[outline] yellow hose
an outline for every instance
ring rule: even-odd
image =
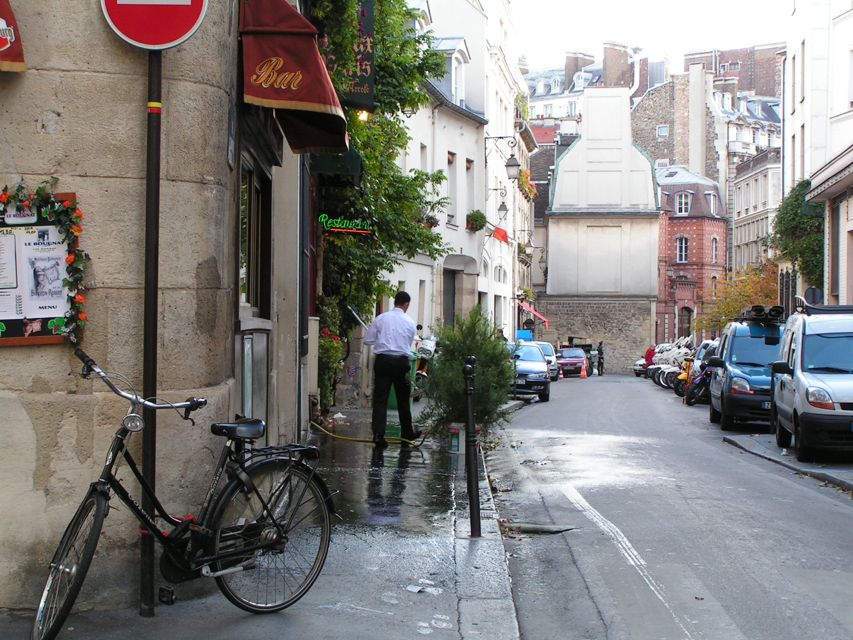
[[[361,438],[338,435],[327,430],[317,422],[310,420],[310,425],[327,435],[333,438],[343,440],[355,442],[360,442],[373,445],[373,440],[370,438]],[[411,446],[418,448],[422,445],[428,433],[425,432],[419,443],[399,437],[387,437],[386,441],[390,443],[397,444],[405,443]]]

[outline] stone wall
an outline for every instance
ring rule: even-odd
[[[568,336],[580,337],[582,342],[596,344],[600,341],[604,342],[606,363],[609,372],[616,374],[630,374],[632,365],[654,341],[655,301],[647,298],[588,298],[544,295],[537,297],[536,306],[538,311],[549,318],[550,328],[556,332],[558,344],[566,341]]]

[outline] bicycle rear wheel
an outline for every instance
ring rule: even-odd
[[[247,472],[255,491],[248,489],[246,483],[238,478],[226,485],[213,512],[211,528],[213,532],[213,553],[227,556],[213,565],[213,571],[233,570],[233,572],[216,577],[218,587],[233,604],[252,613],[269,613],[281,610],[293,604],[308,591],[320,573],[328,551],[330,539],[330,512],[324,491],[304,467],[285,459],[271,459],[249,467]]]
[[[90,491],[84,499],[65,531],[51,562],[47,580],[36,613],[31,636],[32,640],[53,640],[59,633],[78,595],[95,552],[108,506],[106,496],[96,491]]]

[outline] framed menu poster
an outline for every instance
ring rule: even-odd
[[[8,209],[4,216],[0,216],[0,345],[54,344],[65,342],[63,331],[70,307],[68,290],[64,285],[69,247],[54,222],[39,215],[34,208]],[[62,194],[61,198],[74,200],[73,194]]]

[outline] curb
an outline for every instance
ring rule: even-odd
[[[835,485],[845,490],[853,491],[853,480],[847,480],[832,473],[815,469],[782,459],[765,448],[762,444],[757,442],[750,436],[733,436],[727,435],[723,437],[723,441],[752,454],[775,463],[788,469]]]
[[[457,597],[459,604],[459,632],[462,640],[487,637],[496,640],[518,640],[520,635],[515,605],[512,597],[511,580],[496,508],[488,480],[488,472],[482,447],[478,447],[477,455],[486,479],[479,481],[481,538],[470,538],[470,515],[468,504],[467,484],[464,468],[464,452],[459,452],[459,461],[454,480],[456,507],[454,530],[455,539],[454,546]],[[515,411],[525,405],[520,401],[512,401],[503,406],[510,411]]]

